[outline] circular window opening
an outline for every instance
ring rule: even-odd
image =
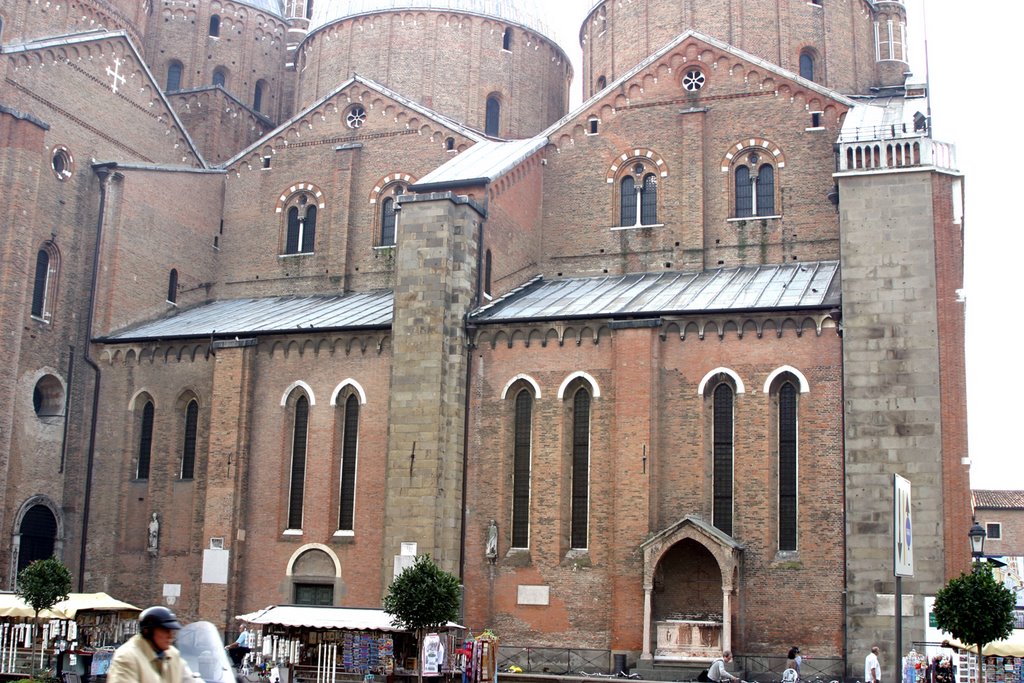
[[[683,86],[686,91],[697,91],[702,89],[705,83],[705,76],[699,69],[691,69],[683,76],[682,83]]]
[[[346,122],[349,128],[356,129],[360,128],[366,120],[366,111],[361,105],[356,105],[349,109],[346,118]]]
[[[34,388],[33,395],[33,407],[37,417],[51,417],[63,415],[65,399],[64,388],[60,381],[54,375],[46,375],[39,379]]]
[[[51,161],[51,167],[56,177],[62,181],[66,179],[72,175],[73,165],[73,160],[70,153],[66,147],[61,146],[54,149]]]

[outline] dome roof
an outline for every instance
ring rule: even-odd
[[[392,10],[427,9],[439,11],[454,11],[496,18],[519,25],[543,35],[553,42],[552,34],[541,19],[541,14],[537,0],[348,0],[344,2],[323,1],[314,3],[314,11],[311,23],[311,30],[343,18]]]

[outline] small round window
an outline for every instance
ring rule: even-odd
[[[33,391],[33,408],[38,417],[51,417],[63,415],[64,409],[64,388],[60,381],[53,375],[47,374],[38,380]]]
[[[67,148],[63,146],[54,148],[51,160],[51,167],[56,177],[61,181],[65,180],[71,176],[73,171],[73,159]]]
[[[366,119],[366,110],[360,105],[355,105],[349,109],[346,115],[346,123],[349,128],[356,129],[360,128],[364,123]]]
[[[705,83],[705,75],[699,69],[691,69],[686,72],[682,80],[682,84],[685,90],[691,92],[701,90]]]

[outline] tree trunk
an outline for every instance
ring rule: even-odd
[[[985,679],[984,674],[984,661],[982,655],[983,644],[980,643],[977,645],[978,663],[979,683],[984,683]]]
[[[417,656],[416,666],[417,676],[417,683],[423,683],[422,658],[422,646],[424,634],[424,628],[416,628],[417,650],[416,648]]]

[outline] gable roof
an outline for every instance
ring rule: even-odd
[[[1024,490],[972,490],[974,508],[980,508],[1003,509],[1024,509]]]
[[[182,137],[188,143],[189,149],[204,169],[209,167],[164,92],[162,88],[153,75],[147,63],[125,31],[91,31],[48,38],[17,45],[3,45],[3,55],[33,52],[42,50],[121,38],[124,41],[141,71],[145,74],[153,90],[164,106],[168,115],[174,123]]]
[[[736,48],[724,42],[691,29],[681,34],[569,113],[532,138],[507,142],[490,140],[476,145],[422,178],[413,189],[435,189],[439,186],[493,182],[515,168],[524,160],[547,145],[552,135],[564,126],[577,120],[598,101],[612,91],[650,67],[685,40],[692,37],[784,78],[795,82],[808,89],[853,108],[858,104],[855,100],[784,69],[772,63]]]
[[[682,272],[637,273],[617,276],[547,280],[539,277],[470,314],[473,323],[487,323],[600,318],[640,318],[668,314],[689,314],[716,311],[735,311],[825,309],[837,308],[841,302],[839,263],[835,260]]]
[[[403,106],[441,125],[459,133],[475,142],[480,142],[487,139],[480,133],[408,98],[370,79],[355,75],[272,130],[223,163],[221,167],[226,168],[237,162],[263,145],[270,139],[286,130],[314,110],[323,105],[357,82],[376,91]]]

